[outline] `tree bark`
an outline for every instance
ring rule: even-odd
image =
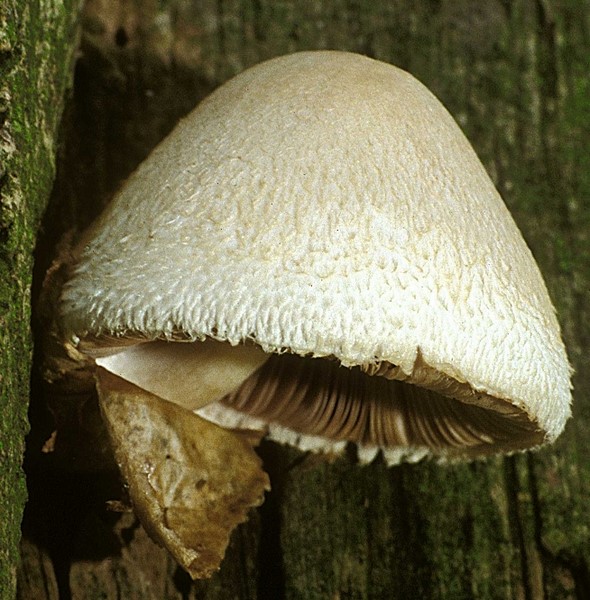
[[[78,464],[91,459],[96,446],[75,448],[75,468],[59,466],[38,451],[52,431],[51,415],[38,408],[29,455],[29,500],[19,580],[19,598],[135,598],[272,599],[399,598],[581,599],[590,597],[590,510],[589,377],[590,309],[586,298],[590,284],[590,208],[584,201],[590,193],[590,3],[586,0],[552,3],[547,0],[428,0],[296,2],[292,0],[216,0],[165,2],[150,0],[88,0],[73,95],[63,123],[64,147],[41,247],[51,247],[65,230],[87,225],[126,176],[184,113],[227,78],[266,58],[298,50],[329,48],[360,52],[409,70],[439,97],[462,126],[494,180],[539,262],[558,312],[575,374],[574,417],[555,446],[530,454],[443,468],[428,462],[387,469],[379,460],[365,468],[355,464],[354,453],[332,462],[264,442],[260,450],[274,486],[263,507],[236,531],[221,570],[211,581],[192,583],[146,535],[131,514],[115,515],[105,510],[105,501],[118,496],[116,473],[105,465],[82,470]],[[40,274],[48,262],[38,258]]]
[[[28,429],[27,414],[31,360],[30,307],[29,301],[35,237],[41,216],[50,194],[55,172],[55,145],[65,91],[71,83],[76,18],[79,4],[78,0],[22,2],[5,0],[0,5],[0,598],[13,598],[16,590],[16,573],[21,520],[26,494],[22,464],[25,435]]]

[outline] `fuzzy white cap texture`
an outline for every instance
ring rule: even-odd
[[[475,390],[506,401],[525,412],[552,441],[560,432],[570,412],[570,372],[555,313],[536,263],[503,202],[468,141],[442,104],[416,79],[396,67],[355,54],[325,51],[291,54],[255,66],[224,84],[188,115],[133,174],[89,233],[62,297],[62,325],[69,336],[141,334],[148,338],[172,338],[180,332],[190,339],[214,338],[236,344],[250,340],[267,351],[334,357],[346,366],[391,363],[410,375],[417,360]]]

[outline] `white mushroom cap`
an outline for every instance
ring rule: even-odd
[[[63,329],[73,340],[106,336],[201,340],[207,337],[235,344],[256,344],[268,353],[289,353],[303,357],[331,357],[344,366],[363,368],[362,378],[403,388],[427,389],[444,416],[448,402],[468,411],[480,405],[493,422],[488,433],[475,432],[477,453],[526,447],[556,438],[569,415],[570,372],[556,317],[538,268],[514,222],[468,141],[440,102],[417,80],[398,68],[356,54],[324,51],[299,53],[267,61],[238,75],[203,101],[137,169],[89,233],[62,296]],[[400,424],[399,445],[430,446],[427,432],[413,439]],[[389,422],[402,422],[420,401],[407,397],[403,410]],[[396,446],[386,438],[363,436],[361,443]],[[444,434],[453,437],[454,419]],[[420,421],[425,405],[411,417]],[[446,419],[430,416],[430,426]]]

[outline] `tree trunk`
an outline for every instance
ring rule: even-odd
[[[330,462],[265,442],[260,450],[274,486],[263,507],[235,532],[221,570],[211,581],[192,583],[162,550],[153,545],[131,514],[108,513],[104,502],[118,495],[116,473],[106,465],[91,465],[97,446],[85,444],[86,428],[75,442],[67,468],[39,451],[54,426],[38,398],[29,453],[29,504],[24,530],[19,598],[143,598],[263,599],[410,598],[578,599],[590,597],[590,511],[589,378],[590,308],[586,298],[590,284],[590,208],[584,201],[590,193],[590,2],[583,0],[555,3],[544,0],[386,0],[306,2],[266,0],[216,1],[90,0],[86,4],[74,92],[63,123],[64,144],[59,173],[40,246],[49,248],[66,230],[87,225],[126,176],[184,113],[227,78],[266,58],[298,50],[329,48],[360,52],[409,70],[439,97],[462,126],[494,180],[538,260],[558,312],[575,374],[574,418],[556,445],[536,453],[443,468],[428,462],[387,469],[380,461],[364,467],[357,466],[352,455]],[[78,426],[94,409],[90,402],[76,415]],[[38,257],[40,274],[48,262]]]
[[[26,496],[22,464],[25,435],[28,429],[27,414],[31,360],[30,307],[29,300],[35,238],[41,215],[49,197],[55,172],[55,143],[66,88],[71,84],[78,0],[68,0],[64,2],[3,0],[0,4],[0,598],[13,598],[15,593],[21,518]]]

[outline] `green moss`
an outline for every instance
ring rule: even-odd
[[[71,79],[75,20],[79,3],[75,0],[64,3],[62,10],[55,14],[53,2],[22,3],[10,0],[0,8],[0,156],[2,168],[0,175],[0,518],[0,598],[10,598],[14,595],[20,524],[26,493],[21,467],[25,435],[28,429],[26,416],[32,344],[29,330],[30,316],[29,296],[32,268],[32,255],[38,223],[50,191],[54,175],[54,143],[63,104],[64,93]]]

